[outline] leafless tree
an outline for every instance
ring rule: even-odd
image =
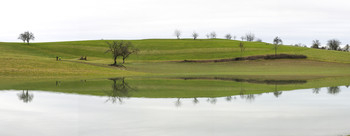
[[[207,39],[210,39],[210,34],[206,34]]]
[[[123,62],[124,65],[125,61],[129,56],[130,55],[138,52],[139,50],[133,46],[134,45],[130,42],[126,42],[125,44],[121,46],[121,54]]]
[[[121,56],[123,60],[123,64],[125,63],[125,59],[127,59],[131,54],[139,52],[138,51],[138,49],[133,47],[132,43],[131,42],[117,41],[113,41],[112,43],[108,42],[105,42],[109,45],[109,49],[104,53],[111,53],[113,57],[114,63],[112,65],[116,66],[117,64],[117,59],[120,55]]]
[[[241,41],[243,41],[247,38],[244,36],[239,37],[241,38]]]
[[[176,39],[180,39],[181,33],[181,31],[179,30],[175,30],[174,35],[178,38]]]
[[[255,35],[252,33],[248,33],[245,35],[245,39],[248,41],[254,41],[255,39]]]
[[[27,42],[28,46],[29,45],[29,41],[32,40],[36,39],[35,38],[34,34],[31,32],[27,31],[19,35],[18,39],[22,40],[23,42]]]
[[[226,34],[225,37],[226,39],[231,40],[232,38],[231,34]]]
[[[258,38],[257,38],[256,42],[263,42],[262,39]]]
[[[349,52],[350,46],[349,48],[349,44],[348,43],[345,47],[344,45],[343,51],[348,52]]]
[[[236,40],[237,36],[233,36],[233,39]]]
[[[313,42],[311,48],[316,48],[316,49],[320,48],[321,44],[319,40],[313,40]]]
[[[339,40],[335,39],[331,39],[330,41],[329,39],[327,45],[330,50],[338,50],[341,43]]]
[[[241,51],[241,55],[240,55],[242,58],[243,54],[243,53],[245,49],[244,43],[242,42],[240,42],[239,46]]]
[[[277,55],[277,50],[278,48],[283,42],[280,37],[275,37],[273,41],[273,46],[275,51],[275,55]]]
[[[194,40],[196,40],[198,38],[199,34],[195,32],[193,32],[192,35]]]
[[[214,31],[210,33],[210,37],[213,39],[215,39],[217,37],[216,32],[215,33]]]
[[[113,56],[114,63],[111,65],[117,65],[117,58],[120,56],[122,56],[121,47],[124,43],[124,41],[114,41],[111,43],[107,41],[105,42],[109,45],[109,49],[104,53],[108,53],[110,52]]]

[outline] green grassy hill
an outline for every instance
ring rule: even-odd
[[[350,52],[344,52],[314,49],[290,46],[282,46],[278,49],[278,53],[295,54],[300,54],[308,56],[308,60],[274,60],[268,61],[264,60],[252,61],[216,63],[181,63],[172,61],[193,60],[234,58],[240,56],[239,41],[218,39],[210,40],[194,40],[186,39],[182,40],[158,39],[150,39],[146,40],[134,40],[130,41],[141,51],[136,55],[132,55],[127,61],[126,70],[108,66],[112,61],[111,55],[103,53],[107,50],[108,46],[103,40],[89,41],[58,42],[42,43],[32,43],[28,45],[21,43],[0,43],[0,76],[3,78],[90,78],[118,77],[123,76],[190,76],[213,75],[221,75],[263,77],[265,78],[274,77],[284,78],[291,76],[295,78],[309,78],[329,76],[348,76],[350,72]],[[243,56],[261,55],[274,53],[272,46],[261,42],[244,42],[246,46]],[[77,59],[81,56],[87,56],[88,61],[81,61]],[[61,56],[64,61],[55,61],[55,56]]]

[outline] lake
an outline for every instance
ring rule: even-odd
[[[148,136],[177,136],[181,135],[202,136],[210,136],[214,135],[221,136],[282,136],[342,136],[350,133],[350,98],[350,89],[346,86],[320,87],[321,88],[282,90],[293,86],[297,88],[313,81],[294,81],[290,83],[278,81],[258,82],[254,80],[254,84],[245,80],[223,81],[204,79],[170,79],[163,83],[159,80],[155,81],[151,79],[139,81],[128,80],[122,80],[118,78],[118,80],[72,81],[57,81],[44,84],[42,82],[22,85],[21,88],[38,88],[38,90],[32,89],[15,90],[9,89],[0,91],[0,121],[0,136],[35,136],[39,135],[52,136],[81,136],[112,135],[133,136],[137,135]],[[272,89],[274,90],[261,93],[248,88],[253,87],[259,90]],[[205,88],[214,89],[212,93],[208,94]],[[212,88],[206,85],[211,82],[216,85]],[[148,86],[142,83],[155,83],[156,85]],[[165,94],[161,92],[164,86],[166,90]],[[193,91],[197,93],[198,97],[194,97]],[[168,93],[177,97],[169,97]],[[197,92],[204,89],[204,93]],[[231,87],[225,86],[232,83]]]

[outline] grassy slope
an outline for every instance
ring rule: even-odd
[[[129,61],[166,61],[173,60],[196,59],[210,59],[231,58],[240,56],[238,45],[240,41],[216,39],[218,40],[136,40],[132,41],[136,47],[141,50],[138,55],[131,56]],[[110,54],[104,54],[104,52],[108,47],[105,41],[98,40],[100,41],[85,41],[63,42],[41,43],[33,43],[29,46],[21,43],[0,43],[1,52],[9,52],[19,54],[27,54],[31,56],[36,56],[48,58],[53,58],[58,55],[67,59],[78,58],[81,56],[88,56],[90,60],[99,61],[102,59],[108,59],[106,61],[110,62]],[[301,54],[307,55],[310,59],[324,61],[333,62],[350,63],[350,56],[348,52],[344,52],[320,50],[301,47],[285,46],[280,46],[278,53]],[[271,54],[275,53],[272,46],[265,43],[253,42],[245,42],[246,49],[244,56]]]
[[[210,59],[231,58],[240,56],[238,45],[240,41],[216,39],[218,40],[156,40],[151,39],[147,40],[136,40],[132,41],[136,47],[142,50],[136,55],[132,55],[127,61],[128,70],[124,70],[113,68],[108,68],[107,64],[112,62],[111,54],[103,54],[107,48],[105,41],[85,41],[63,42],[41,43],[33,43],[29,46],[22,43],[0,43],[0,66],[0,77],[23,78],[62,78],[79,77],[77,78],[100,77],[133,76],[153,75],[158,76],[188,76],[211,75],[259,76],[260,77],[277,77],[281,78],[291,76],[302,78],[308,78],[330,76],[341,76],[348,75],[350,63],[350,53],[346,52],[331,51],[288,46],[281,46],[278,53],[299,54],[307,55],[310,58],[306,61],[296,61],[292,60],[274,61],[230,62],[232,63],[206,63],[202,64],[188,63],[177,63],[168,61],[191,59]],[[245,42],[246,48],[244,56],[268,54],[274,53],[272,46],[265,43],[253,42]],[[89,65],[75,62],[82,62],[77,59],[81,56],[87,56],[89,61],[86,62],[95,65]],[[62,56],[65,61],[58,62],[54,61],[56,56]]]
[[[332,86],[347,85],[349,80],[345,80],[337,78],[333,80],[324,80],[319,78],[327,77],[350,76],[350,53],[346,52],[331,51],[288,46],[281,46],[278,53],[299,54],[307,55],[310,58],[306,60],[280,60],[264,61],[266,60],[219,63],[188,63],[170,62],[188,59],[213,59],[232,58],[240,56],[238,45],[239,41],[227,40],[151,40],[138,40],[132,41],[141,51],[136,55],[131,56],[127,61],[127,70],[107,66],[107,64],[112,62],[111,54],[103,54],[107,48],[105,41],[81,41],[69,42],[35,43],[28,45],[21,43],[0,43],[0,89],[14,89],[45,90],[85,94],[104,95],[103,90],[107,91],[111,89],[111,81],[103,81],[89,82],[87,89],[78,85],[80,81],[75,81],[67,82],[67,86],[56,88],[55,81],[60,79],[67,80],[67,78],[82,79],[130,76],[162,76],[166,77],[173,76],[232,76],[236,78],[273,79],[304,79],[302,80],[315,79],[303,85],[280,85],[277,90],[286,90]],[[235,95],[240,94],[241,84],[245,89],[247,93],[255,93],[270,92],[274,91],[274,86],[268,85],[253,85],[245,83],[239,83],[227,81],[211,81],[205,80],[197,81],[169,80],[131,80],[130,82],[136,86],[140,91],[134,93],[133,96],[138,97],[211,97]],[[246,48],[244,56],[268,54],[274,53],[272,46],[265,43],[251,42],[245,42]],[[76,60],[81,56],[87,56],[89,61],[82,61]],[[62,56],[64,61],[55,61],[55,56]],[[52,78],[47,81],[40,81],[47,78]]]

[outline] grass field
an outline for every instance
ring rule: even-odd
[[[337,76],[348,76],[350,72],[348,68],[350,65],[350,53],[346,52],[332,51],[289,46],[281,46],[278,51],[279,53],[296,54],[300,54],[308,56],[308,60],[289,60],[259,61],[252,61],[217,63],[178,63],[170,61],[179,61],[187,59],[199,60],[208,59],[218,59],[239,57],[240,53],[238,45],[240,41],[218,39],[210,40],[191,40],[187,39],[181,40],[171,40],[149,39],[147,40],[136,40],[130,41],[141,51],[137,54],[132,56],[127,60],[126,69],[121,69],[107,66],[112,62],[111,55],[103,53],[107,50],[107,44],[103,40],[89,41],[57,42],[43,43],[32,43],[28,45],[21,43],[0,43],[0,77],[5,78],[93,78],[131,76],[185,76],[214,75],[226,75],[268,77],[275,77],[284,78],[293,76],[293,78],[307,78]],[[275,53],[272,46],[261,42],[244,42],[246,46],[245,56],[271,54]],[[81,56],[87,56],[89,61],[81,61],[77,59]],[[55,61],[55,56],[61,56],[64,61]]]
[[[57,42],[43,43],[32,43],[28,45],[21,43],[0,43],[0,81],[1,89],[38,90],[48,90],[52,91],[76,93],[82,94],[105,95],[101,90],[110,90],[111,81],[103,79],[117,77],[128,77],[129,82],[141,90],[134,94],[135,97],[211,97],[235,95],[241,93],[241,86],[245,88],[247,94],[254,93],[271,92],[275,91],[275,86],[244,83],[238,83],[230,81],[223,81],[201,80],[187,81],[176,79],[167,79],[177,77],[231,77],[243,79],[252,79],[263,80],[267,79],[276,80],[305,80],[310,81],[306,84],[300,85],[279,85],[278,90],[290,90],[295,89],[325,87],[325,85],[332,86],[348,85],[349,81],[347,77],[350,77],[350,52],[344,52],[314,49],[290,46],[280,46],[278,53],[307,55],[309,59],[297,60],[282,59],[280,60],[261,60],[214,63],[182,63],[176,61],[189,60],[199,60],[232,58],[239,57],[240,53],[238,45],[240,41],[219,39],[209,40],[189,40],[149,39],[147,40],[135,40],[131,41],[135,46],[140,49],[139,53],[131,56],[126,62],[126,68],[120,68],[108,66],[113,61],[111,55],[103,53],[109,48],[103,40],[90,41]],[[244,42],[246,46],[245,56],[272,54],[274,53],[272,46],[261,42]],[[88,89],[79,86],[81,80],[98,80],[99,81],[89,82]],[[65,81],[65,87],[56,88],[54,85],[55,81]],[[82,56],[87,56],[88,61],[77,60]],[[63,60],[59,61],[54,60],[56,56],[61,56]],[[166,80],[157,80],[157,78],[166,78]],[[140,79],[141,78],[153,78],[148,80]]]

